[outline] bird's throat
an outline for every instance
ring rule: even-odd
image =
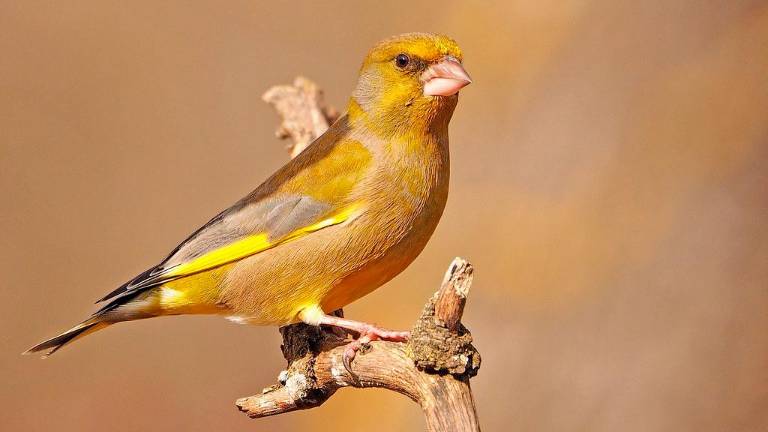
[[[395,106],[383,104],[372,104],[367,101],[360,102],[357,97],[351,97],[348,106],[348,118],[351,126],[368,130],[378,138],[388,141],[396,140],[411,141],[415,138],[429,135],[436,136],[447,136],[448,126],[458,99],[458,95],[446,97],[421,97]]]

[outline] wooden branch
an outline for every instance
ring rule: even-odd
[[[405,395],[421,406],[429,431],[480,431],[469,380],[480,368],[480,356],[471,344],[472,336],[460,322],[462,308],[441,309],[438,317],[438,304],[459,304],[465,301],[472,279],[472,265],[460,258],[455,258],[440,289],[428,302],[421,316],[412,330],[412,337],[408,344],[373,341],[364,352],[357,355],[352,365],[354,376],[343,367],[344,345],[348,342],[331,331],[303,324],[294,324],[280,329],[283,339],[282,351],[288,363],[288,369],[280,374],[278,384],[265,389],[261,394],[239,399],[235,405],[253,419],[320,406],[339,389],[345,387],[368,388],[385,388]],[[457,322],[457,327],[453,330],[445,326],[445,322]]]
[[[235,405],[253,419],[320,406],[341,387],[371,388],[385,388],[405,395],[421,406],[429,431],[480,431],[469,380],[480,368],[480,355],[472,345],[472,336],[460,322],[473,276],[473,267],[465,260],[456,257],[448,269],[440,288],[428,302],[411,332],[408,344],[376,341],[365,346],[354,359],[351,373],[344,366],[343,357],[348,335],[337,329],[320,328],[303,324],[294,324],[280,328],[283,341],[281,348],[289,367],[280,373],[277,384],[264,389],[261,394],[239,399]],[[324,104],[321,92],[316,84],[300,76],[290,86],[274,86],[264,94],[263,99],[275,108],[282,120],[276,135],[282,139],[290,138],[293,142],[288,148],[292,158],[326,130],[338,116],[336,110]],[[343,317],[343,312],[339,310],[334,313]]]
[[[456,330],[463,312],[470,286],[471,286],[473,275],[472,267],[465,261],[455,261],[452,265],[464,266],[466,268],[449,268],[443,283],[439,292],[439,296],[435,305],[435,316],[442,321],[445,327],[451,330]],[[464,279],[454,281],[449,275],[453,274]]]
[[[297,77],[292,85],[283,85],[273,86],[263,94],[262,99],[274,107],[281,118],[281,123],[276,132],[276,136],[281,139],[291,138],[292,142],[288,147],[291,158],[295,157],[315,139],[321,135],[338,117],[338,111],[325,104],[322,92],[314,82],[304,77]]]

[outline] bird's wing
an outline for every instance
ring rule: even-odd
[[[98,301],[103,301],[160,285],[166,282],[202,272],[239,260],[296,239],[329,226],[340,224],[353,218],[361,207],[354,203],[336,208],[307,196],[299,195],[289,195],[267,199],[247,205],[237,205],[220,214],[196,232],[175,249],[163,263],[143,273]]]
[[[296,239],[329,226],[339,224],[354,218],[361,209],[360,203],[348,201],[347,196],[362,174],[369,155],[358,142],[343,138],[348,128],[343,116],[322,136],[245,198],[212,219],[183,242],[160,264],[144,272],[98,301],[113,300],[103,308],[110,308],[118,299],[170,281],[209,270],[247,257]]]
[[[330,226],[345,222],[356,214],[359,206],[353,203],[339,208],[335,208],[306,196],[294,196],[275,203],[271,202],[265,205],[257,205],[255,209],[244,209],[222,220],[220,226],[210,228],[201,233],[195,240],[184,246],[164,264],[168,277],[177,278],[205,271],[225,264],[230,263]],[[250,223],[258,226],[246,230],[249,234],[223,241],[232,231],[239,232]],[[255,213],[250,215],[243,213]]]

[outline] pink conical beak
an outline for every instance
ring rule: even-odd
[[[458,60],[452,56],[447,56],[438,63],[432,65],[422,74],[421,78],[424,83],[423,91],[424,95],[433,96],[450,96],[456,94],[459,90],[472,82],[471,78]]]

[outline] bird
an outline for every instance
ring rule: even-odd
[[[340,328],[358,334],[343,352],[347,370],[359,347],[373,340],[407,341],[410,333],[390,330],[334,315],[334,311],[372,292],[403,271],[421,253],[437,226],[446,205],[450,174],[448,125],[458,101],[459,90],[472,82],[463,65],[463,54],[457,43],[447,36],[428,33],[409,33],[387,38],[375,45],[364,59],[346,111],[327,131],[249,194],[220,213],[184,240],[163,260],[98,300],[100,307],[91,316],[65,332],[34,346],[23,354],[42,353],[45,358],[71,342],[117,323],[161,316],[188,314],[220,315],[239,323],[280,326],[299,322]]]

